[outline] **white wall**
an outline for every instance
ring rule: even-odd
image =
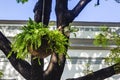
[[[87,49],[70,49],[69,48],[68,53],[71,58],[72,59],[67,59],[63,75],[62,76],[62,80],[64,80],[68,78],[71,78],[85,75],[86,73],[87,68],[86,64],[89,64],[89,67],[90,71],[95,71],[105,67],[107,67],[107,66],[104,62],[103,58],[104,58],[111,52],[108,50],[96,50],[92,49],[92,50],[85,48]],[[4,74],[5,75],[1,78],[4,79],[10,79],[25,80],[11,65],[5,57],[3,53],[0,50],[0,70],[2,70]],[[7,24],[9,25],[2,24],[0,27],[0,31],[6,36],[10,39],[10,37],[12,37],[19,33],[20,31],[20,27],[19,28],[17,24],[12,25],[14,24]],[[81,31],[77,32],[77,38],[92,38],[94,37],[92,36],[97,34],[96,30],[95,32],[91,31],[83,32],[84,31]],[[111,77],[105,80],[120,80],[119,75],[118,75]],[[49,58],[46,58],[45,61],[45,66],[46,68],[49,62]],[[78,45],[79,47],[82,45],[75,43],[77,44],[72,44],[74,45]],[[72,33],[71,35],[72,39],[74,37]],[[83,46],[89,46],[90,44],[86,45]],[[11,27],[9,26],[11,25]],[[20,26],[22,25],[18,25]]]

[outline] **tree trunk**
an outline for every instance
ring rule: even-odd
[[[52,0],[38,0],[38,1],[35,6],[34,10],[33,10],[35,14],[34,19],[37,23],[41,22],[45,25],[48,25],[50,17],[51,10]],[[31,73],[31,80],[46,80],[44,77],[44,59],[40,59],[40,63],[42,64],[39,64],[37,59],[33,60],[34,55],[33,57],[32,55],[31,64],[31,68],[32,66]]]

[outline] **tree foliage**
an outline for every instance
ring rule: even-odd
[[[114,47],[110,49],[110,53],[105,60],[106,60],[106,62],[112,65],[118,63],[120,63],[120,34],[118,33],[114,30],[112,30],[112,29],[105,26],[102,28],[101,27],[102,31],[102,32],[95,37],[94,44],[98,46],[101,46],[105,48],[106,47],[110,47],[110,44],[114,44]]]
[[[18,4],[19,3],[23,3],[24,4],[26,2],[28,2],[28,0],[16,0]]]

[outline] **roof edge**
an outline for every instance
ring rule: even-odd
[[[82,21],[74,21],[70,24],[72,25],[79,26],[105,26],[103,25],[107,26],[111,26],[116,27],[120,26],[120,22],[96,22]],[[0,24],[26,24],[28,20],[0,20]],[[49,21],[53,23],[51,24],[56,24],[56,21]]]

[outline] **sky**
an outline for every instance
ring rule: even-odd
[[[100,5],[96,7],[94,5],[96,4],[97,0],[92,0],[82,11],[75,19],[74,21],[87,21],[92,22],[90,21],[105,22],[120,22],[120,13],[119,8],[120,10],[120,4],[116,3],[115,0],[100,0]],[[21,4],[19,4],[15,1],[17,0],[0,0],[0,20],[28,20],[29,16],[30,17],[33,19],[34,15],[33,10],[34,6],[37,1],[38,0],[28,0],[30,1],[24,4],[19,3]],[[55,22],[56,18],[55,13],[54,11],[55,5],[55,0],[53,0],[52,9],[50,20],[54,20]],[[79,0],[69,0],[69,6],[68,4],[69,9],[71,9],[76,5]]]

